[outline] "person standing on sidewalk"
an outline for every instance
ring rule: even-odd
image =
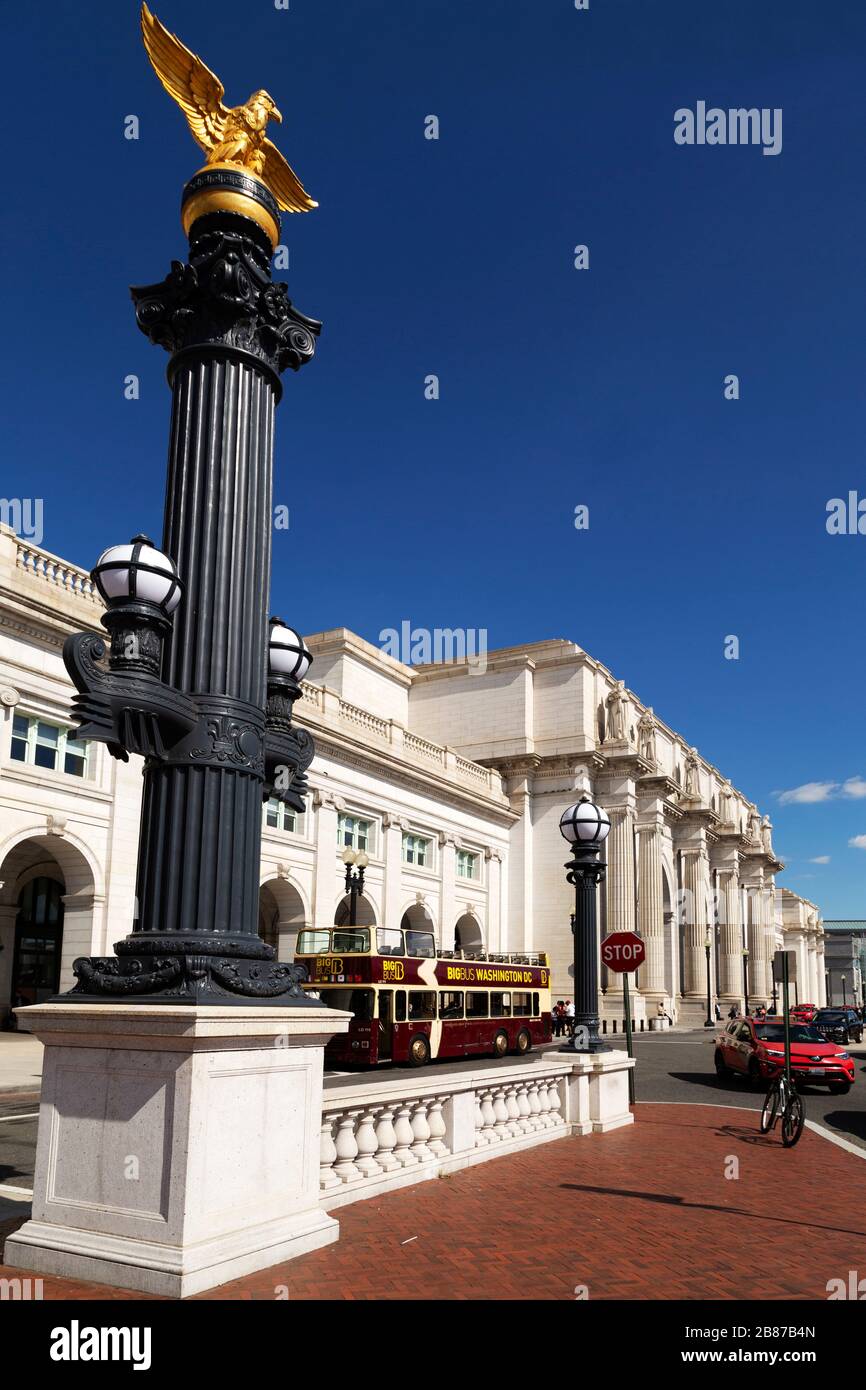
[[[565,1024],[568,1036],[573,1037],[575,1028],[575,1007],[573,1002],[569,998],[565,1005]]]

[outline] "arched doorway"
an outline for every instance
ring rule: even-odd
[[[301,894],[293,884],[282,878],[267,880],[260,888],[259,905],[259,934],[264,941],[275,949],[277,960],[287,962],[293,961],[299,932],[308,924],[309,919]]]
[[[101,885],[96,886],[90,853],[68,835],[38,833],[15,839],[5,854],[0,855],[0,1026],[14,1026],[10,1011],[19,995],[27,1004],[67,990],[75,984],[71,966],[77,956],[104,953]],[[115,928],[118,938],[133,926],[130,918],[129,927]]]
[[[433,932],[435,931],[433,919],[425,904],[415,901],[402,915],[400,926],[404,929]]]
[[[32,879],[21,889],[18,901],[10,993],[10,1000],[12,1008],[44,1002],[59,991],[64,909],[62,900],[63,884],[55,878],[41,876]]]
[[[377,925],[375,912],[366,894],[356,897],[355,926],[373,926]],[[350,897],[347,893],[340,901],[337,906],[334,917],[334,925],[340,927],[350,925],[351,903]]]
[[[454,949],[465,953],[476,954],[484,952],[484,943],[480,924],[474,914],[467,912],[461,916],[455,926],[455,940]]]

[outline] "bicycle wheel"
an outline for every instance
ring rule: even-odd
[[[773,1081],[768,1090],[761,1113],[760,1128],[761,1133],[767,1133],[772,1129],[777,1119],[779,1104],[779,1090],[778,1081]]]
[[[783,1113],[782,1120],[782,1139],[784,1147],[793,1147],[798,1141],[804,1128],[805,1116],[804,1104],[800,1095],[795,1091]]]

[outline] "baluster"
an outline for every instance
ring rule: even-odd
[[[529,1083],[528,1092],[528,1104],[530,1112],[530,1128],[532,1132],[536,1132],[542,1128],[540,1113],[539,1094],[539,1088],[537,1080]]]
[[[374,1110],[367,1110],[362,1113],[356,1136],[358,1155],[355,1165],[365,1177],[379,1176],[382,1170],[375,1157],[378,1145],[374,1124]]]
[[[494,1129],[497,1139],[502,1140],[511,1136],[508,1124],[508,1112],[503,1093],[503,1087],[498,1087],[494,1092],[493,1106],[495,1121]]]
[[[402,1166],[394,1152],[397,1140],[393,1122],[394,1106],[387,1106],[379,1110],[375,1130],[378,1147],[375,1158],[383,1172],[390,1172],[399,1170]]]
[[[430,1130],[427,1120],[427,1101],[419,1100],[414,1103],[414,1112],[412,1117],[411,1126],[415,1139],[411,1150],[422,1162],[430,1159],[434,1156],[426,1141],[430,1138]]]
[[[539,1116],[541,1128],[548,1128],[551,1126],[550,1111],[550,1105],[546,1083],[540,1082],[538,1089],[538,1097],[540,1114]]]
[[[413,1152],[411,1147],[415,1138],[409,1119],[411,1108],[407,1103],[399,1107],[395,1123],[396,1146],[394,1152],[394,1157],[404,1167],[412,1166],[419,1162],[417,1154]]]
[[[520,1136],[522,1132],[520,1124],[520,1112],[517,1103],[515,1085],[511,1084],[506,1087],[505,1100],[508,1117],[508,1131],[509,1137],[515,1138]]]
[[[349,1182],[361,1177],[361,1171],[353,1162],[359,1150],[355,1137],[355,1120],[360,1111],[354,1110],[339,1117],[335,1145],[338,1160],[335,1165],[335,1171],[343,1183]]]
[[[428,1145],[433,1154],[438,1157],[446,1156],[450,1152],[444,1140],[447,1130],[443,1110],[443,1103],[447,1101],[447,1097],[434,1097],[429,1101],[428,1122],[431,1137]]]
[[[559,1093],[559,1081],[550,1081],[550,1118],[557,1129],[565,1122],[559,1112],[562,1111],[563,1105],[562,1098]]]
[[[493,1102],[493,1091],[489,1089],[484,1091],[481,1108],[484,1119],[484,1131],[487,1143],[491,1144],[497,1142],[501,1136],[496,1131],[496,1114]]]
[[[337,1151],[333,1139],[333,1118],[329,1116],[323,1116],[321,1129],[320,1144],[320,1188],[325,1191],[341,1185],[339,1176],[334,1172],[334,1164],[337,1158]]]
[[[482,1109],[481,1098],[483,1094],[479,1091],[475,1091],[475,1147],[483,1147],[487,1145],[489,1141],[489,1137],[486,1131],[486,1124]]]
[[[524,1134],[530,1133],[533,1129],[531,1122],[530,1109],[528,1101],[528,1083],[522,1083],[518,1086],[516,1099],[519,1115],[519,1124],[521,1132]]]

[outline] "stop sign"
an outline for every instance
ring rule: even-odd
[[[601,962],[615,972],[633,972],[644,963],[646,954],[645,943],[636,933],[625,931],[608,934],[601,943]]]

